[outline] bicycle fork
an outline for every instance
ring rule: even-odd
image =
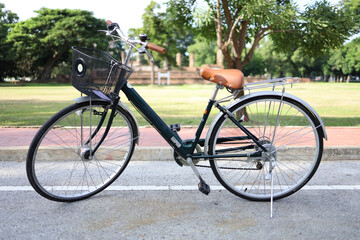
[[[84,160],[91,160],[100,146],[103,142],[107,136],[111,127],[113,120],[115,116],[117,106],[120,98],[118,96],[114,101],[111,107],[108,108],[105,109],[103,113],[99,113],[97,114],[102,116],[94,132],[91,132],[92,125],[91,122],[92,114],[96,115],[95,110],[94,112],[91,108],[91,98],[90,101],[90,136],[88,140],[83,144],[82,143],[82,148],[79,153]],[[111,108],[111,110],[112,110],[110,115],[108,121],[106,128],[101,138],[94,148],[92,150],[91,147],[92,146],[91,142],[98,133],[103,125],[105,121],[108,111]],[[81,136],[82,140],[83,136]],[[81,128],[83,127],[82,125]]]

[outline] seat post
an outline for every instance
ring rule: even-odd
[[[219,84],[216,84],[214,91],[211,98],[210,99],[211,101],[215,101],[218,91],[218,90],[222,88],[223,87]]]

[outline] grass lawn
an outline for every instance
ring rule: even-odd
[[[40,126],[51,116],[63,108],[73,103],[72,99],[79,97],[80,93],[75,89],[69,85],[40,85],[18,86],[0,85],[0,126]],[[354,83],[301,83],[295,84],[293,88],[287,87],[286,92],[294,95],[306,101],[317,111],[324,121],[326,126],[360,126],[360,84]],[[214,85],[185,85],[181,86],[133,86],[139,93],[168,124],[177,123],[184,125],[188,125],[197,126],[201,119],[203,112],[212,93]],[[133,108],[128,102],[125,96],[121,95],[121,100],[133,110],[140,125],[144,126],[149,125]],[[213,117],[218,113],[218,109],[214,109],[207,124],[210,124]],[[220,96],[225,96],[228,94],[226,90],[220,91]]]

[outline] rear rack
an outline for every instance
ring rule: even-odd
[[[264,88],[268,88],[270,87],[274,88],[278,86],[283,86],[291,84],[291,88],[292,86],[292,85],[299,82],[299,80],[298,78],[288,77],[284,77],[286,78],[282,78],[270,79],[261,81],[253,82],[245,84],[244,85],[243,89],[237,91],[248,90]]]
[[[299,82],[299,78],[289,77],[286,77],[282,78],[270,79],[266,80],[248,83],[244,84],[244,85],[242,89],[234,90],[229,91],[229,88],[228,90],[231,94],[231,95],[218,100],[217,103],[220,103],[230,101],[237,98],[238,97],[240,92],[247,90],[250,94],[250,90],[265,88],[272,88],[272,92],[273,90],[274,92],[276,87],[281,86],[283,87],[282,92],[286,91],[285,90],[285,85],[292,85]]]

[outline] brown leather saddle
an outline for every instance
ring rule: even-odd
[[[216,69],[202,68],[204,69],[200,69],[200,74],[204,79],[224,86],[228,88],[235,89],[240,89],[243,87],[244,83],[244,76],[242,72],[240,70],[236,69]]]

